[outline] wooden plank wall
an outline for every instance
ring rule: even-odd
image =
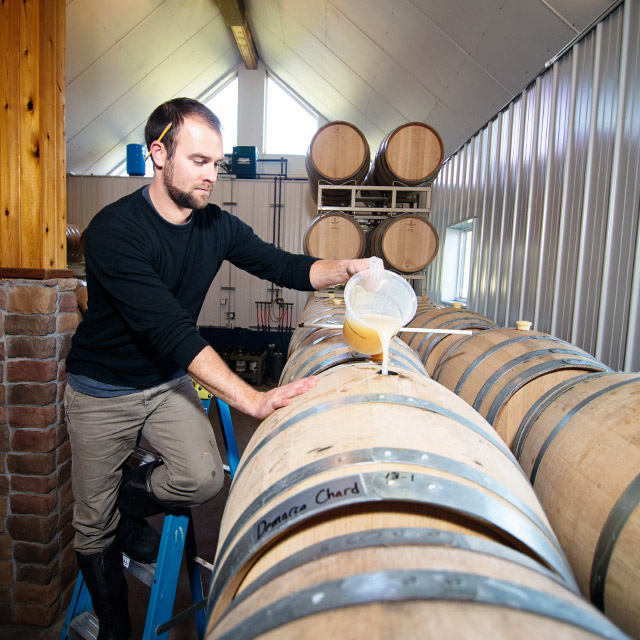
[[[66,268],[66,212],[64,107],[65,85],[65,31],[66,9],[65,0],[6,0],[0,4],[0,51],[4,62],[0,76],[0,227],[0,269],[25,270],[50,272]]]

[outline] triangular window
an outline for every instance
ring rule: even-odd
[[[318,116],[314,114],[289,92],[273,79],[270,76],[267,80],[266,131],[266,153],[276,155],[305,155],[310,142],[318,127]]]

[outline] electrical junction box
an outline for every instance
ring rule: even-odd
[[[232,159],[232,173],[241,178],[256,178],[257,174],[258,148],[254,146],[237,146],[233,148]]]

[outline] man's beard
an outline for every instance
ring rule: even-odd
[[[164,183],[168,193],[173,202],[180,207],[192,209],[204,209],[208,203],[208,196],[204,201],[193,192],[185,191],[180,188],[173,183],[173,177],[174,173],[172,163],[169,161],[165,167],[164,178]]]

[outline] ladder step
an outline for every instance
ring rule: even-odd
[[[148,586],[151,587],[153,583],[154,574],[156,570],[156,563],[144,564],[132,559],[123,553],[122,555],[123,561],[123,566],[126,571]]]
[[[74,618],[69,626],[68,637],[71,640],[97,640],[99,630],[97,617],[92,612],[83,612]]]

